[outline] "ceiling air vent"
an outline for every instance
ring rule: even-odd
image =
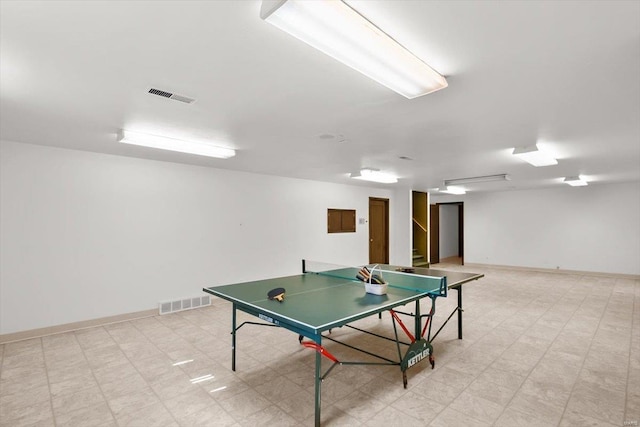
[[[148,93],[163,97],[174,100],[190,104],[191,103],[195,102],[195,99],[190,98],[180,95],[175,94],[157,89],[153,88],[149,89]]]

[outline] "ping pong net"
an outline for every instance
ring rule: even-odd
[[[303,260],[303,273],[308,274],[314,274],[347,280],[353,282],[354,285],[366,286],[362,279],[362,270],[365,266],[372,277],[375,276],[382,279],[389,288],[396,288],[438,296],[447,297],[447,282],[446,277],[429,276],[399,271],[389,265],[383,264],[369,264],[358,266],[348,266],[307,260]],[[361,274],[360,280],[356,277]]]

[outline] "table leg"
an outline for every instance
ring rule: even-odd
[[[422,338],[422,323],[420,305],[420,299],[416,300],[416,305],[414,321],[415,321],[415,332],[414,336],[416,341]]]
[[[316,351],[315,370],[315,426],[320,427],[321,403],[321,355],[320,351]],[[321,338],[317,344],[321,345]]]
[[[232,371],[236,371],[236,305],[234,302],[232,312]]]
[[[462,286],[460,286],[456,288],[458,296],[458,338],[462,340]]]

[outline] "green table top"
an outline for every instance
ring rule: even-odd
[[[383,266],[383,275],[389,284],[386,295],[375,295],[366,293],[364,283],[355,279],[358,268],[346,268],[321,274],[312,273],[205,288],[204,291],[230,301],[243,311],[247,311],[273,323],[314,334],[408,303],[438,292],[444,277],[456,278],[457,282],[448,282],[449,287],[458,286],[465,281],[472,280],[483,276],[469,273],[455,273],[431,270],[427,276],[424,271],[417,271],[413,274],[400,274],[390,273],[394,266]],[[268,291],[280,287],[285,288],[286,292],[284,301],[268,300],[267,295]]]

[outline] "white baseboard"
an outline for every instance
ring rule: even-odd
[[[503,265],[499,265],[475,263],[465,263],[463,267],[471,267],[499,269],[507,270],[526,271],[541,272],[550,273],[579,275],[601,277],[607,277],[636,280],[640,280],[640,275],[627,274],[586,271],[570,270],[559,269],[541,268],[527,267]]]
[[[2,344],[50,335],[62,333],[109,324],[158,315],[158,309],[151,309],[137,312],[118,315],[83,321],[24,331],[0,335],[0,344]]]

